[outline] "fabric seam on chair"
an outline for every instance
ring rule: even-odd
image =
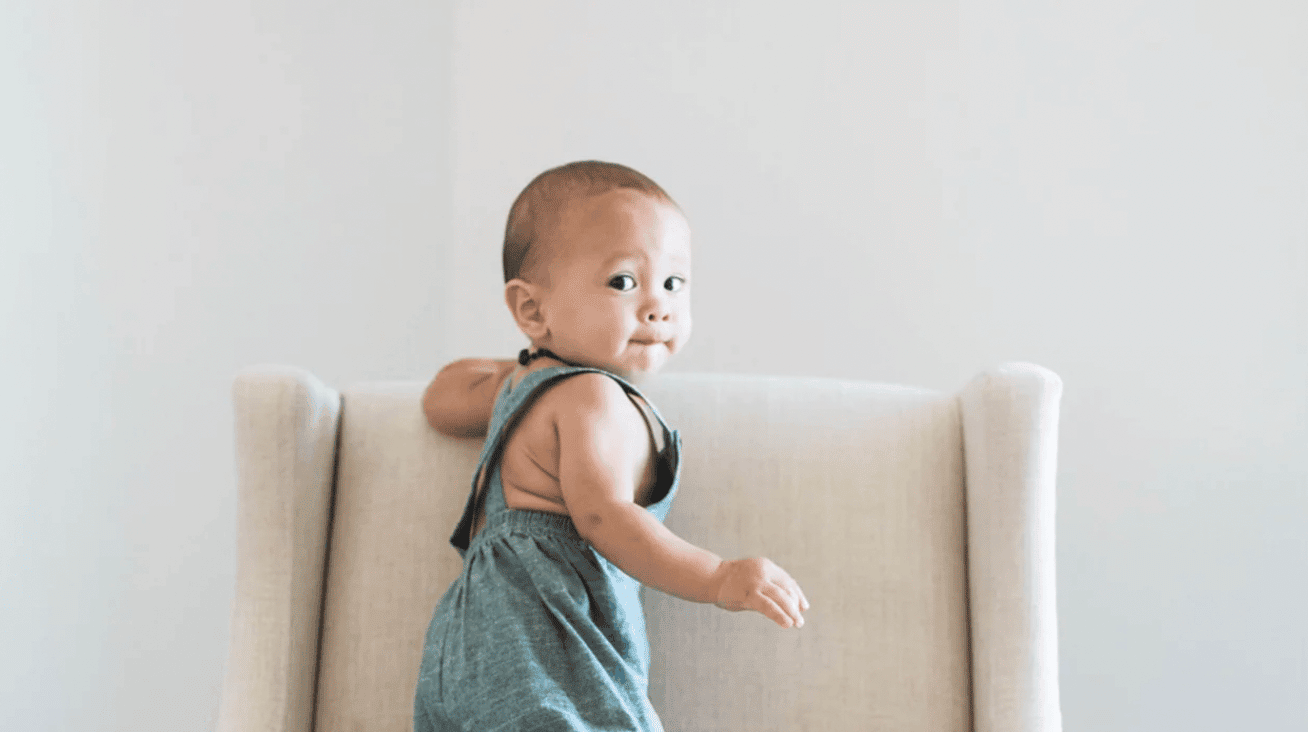
[[[337,392],[338,405],[333,460],[332,476],[327,498],[327,524],[325,533],[319,599],[319,612],[312,687],[309,732],[314,732],[318,727],[318,702],[323,656],[323,643],[327,610],[327,600],[329,573],[332,556],[336,507],[335,502],[340,472],[342,435],[345,417],[345,401],[343,393]]]

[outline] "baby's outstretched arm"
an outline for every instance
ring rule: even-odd
[[[504,381],[518,363],[514,360],[496,360],[480,358],[468,358],[453,362],[442,368],[425,390],[422,403],[425,416],[433,428],[451,437],[472,437],[486,435],[496,396]]]
[[[564,381],[557,388],[570,407],[555,416],[559,440],[559,478],[565,502],[579,533],[610,561],[642,583],[689,601],[711,603],[728,610],[756,610],[784,627],[803,626],[802,612],[810,605],[796,582],[781,568],[764,557],[728,561],[675,535],[650,513],[634,502],[637,449],[624,436],[630,434],[624,423],[633,408],[625,393],[613,380],[600,376],[581,375]]]

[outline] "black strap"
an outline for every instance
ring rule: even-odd
[[[581,364],[577,364],[566,360],[546,348],[540,348],[534,353],[529,353],[529,349],[524,348],[519,352],[518,361],[520,365],[527,365],[534,359],[548,356],[564,363],[570,366],[580,368],[592,368]]]

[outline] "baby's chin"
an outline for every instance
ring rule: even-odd
[[[639,384],[658,373],[667,361],[670,354],[665,354],[649,359],[641,358],[612,361],[604,359],[596,359],[591,361],[596,367],[609,371],[634,384]]]
[[[661,345],[656,347],[663,352],[646,359],[635,359],[633,364],[618,373],[632,383],[639,383],[658,374],[669,360],[673,354],[667,350],[666,346]]]

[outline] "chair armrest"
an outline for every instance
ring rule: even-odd
[[[1031,363],[1011,362],[981,374],[960,391],[966,483],[968,577],[972,638],[973,724],[977,732],[1061,732],[1055,570],[1055,483],[1061,379],[1051,371]]]
[[[230,643],[218,728],[222,732],[311,732],[314,709],[325,559],[331,511],[341,405],[340,395],[305,370],[284,366],[257,366],[240,371],[233,383],[238,491],[236,592],[233,604]]]

